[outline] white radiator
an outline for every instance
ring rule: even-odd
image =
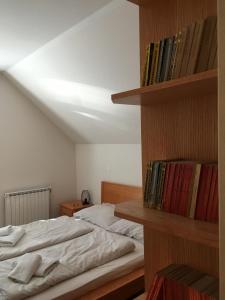
[[[37,220],[44,219],[48,219],[49,217],[50,195],[51,191],[51,187],[44,187],[40,188],[20,191],[16,192],[8,193],[5,194],[5,225],[20,225],[29,223]]]

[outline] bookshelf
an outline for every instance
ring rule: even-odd
[[[210,94],[217,94],[217,70],[208,70],[208,71],[200,73],[195,74],[174,80],[167,81],[160,83],[131,90],[116,94],[112,95],[112,99],[113,103],[118,104],[141,105],[149,105],[160,102],[164,103],[174,101],[178,101],[185,97],[198,97]]]
[[[218,233],[218,224],[215,224],[207,222],[203,222],[191,219],[177,215],[169,213],[164,212],[160,210],[149,209],[143,208],[141,201],[134,201],[130,202],[124,202],[116,206],[115,215],[121,218],[123,218],[142,224],[151,229],[168,234],[172,236],[181,238],[185,236],[187,240],[197,242],[203,245],[218,249],[219,248]]]
[[[189,160],[218,161],[218,125],[217,70],[211,70],[204,72],[173,80],[112,95],[112,101],[116,104],[141,105],[142,159],[143,182],[145,182],[147,162],[151,160],[182,159]],[[219,242],[218,225],[193,220],[160,211],[153,210],[129,203],[117,205],[116,210],[116,215],[144,224],[145,277],[146,290],[147,292],[156,272],[171,263],[186,264],[199,270],[218,277],[219,271]],[[139,6],[140,28],[140,69],[141,75],[145,64],[146,48],[150,41],[157,41],[163,37],[170,36],[192,23],[208,16],[217,14],[217,0],[172,0],[168,1],[160,0],[129,0]]]

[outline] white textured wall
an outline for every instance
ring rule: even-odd
[[[57,215],[58,211],[58,203],[64,200],[73,198],[75,194],[75,169],[74,144],[34,106],[30,100],[26,98],[4,77],[0,73],[0,198],[0,227],[4,221],[3,201],[2,196],[4,192],[29,187],[51,184],[53,189],[52,196],[52,206],[51,211],[52,215]]]
[[[79,199],[82,190],[87,189],[91,192],[91,196],[95,203],[100,202],[101,196],[101,181],[108,181],[140,186],[142,181],[141,174],[141,146],[138,144],[80,144],[75,146],[76,168],[76,194]]]

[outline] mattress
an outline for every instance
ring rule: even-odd
[[[60,296],[65,295],[73,290],[73,298],[77,298],[92,290],[97,288],[117,278],[127,274],[140,267],[144,266],[144,255],[143,244],[133,239],[131,239],[135,244],[135,249],[134,251],[119,258],[103,265],[88,271],[82,274],[70,279],[60,283],[32,297],[26,298],[28,300],[51,300],[55,299]]]

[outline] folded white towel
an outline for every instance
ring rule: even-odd
[[[12,226],[12,230],[10,234],[6,236],[0,236],[0,246],[5,247],[11,247],[15,246],[18,241],[22,238],[25,233],[25,230],[22,228],[14,226]]]
[[[13,270],[8,274],[8,278],[9,278],[17,282],[25,284],[29,283],[30,280],[35,273],[39,267],[42,259],[40,255],[31,253],[27,253],[22,256],[15,262],[15,266]]]
[[[45,257],[42,256],[42,260],[40,265],[36,272],[35,271],[35,276],[41,277],[45,277],[46,276],[56,267],[59,262],[59,260],[51,258]]]
[[[8,236],[12,231],[12,225],[10,225],[0,228],[0,237],[3,236]]]

